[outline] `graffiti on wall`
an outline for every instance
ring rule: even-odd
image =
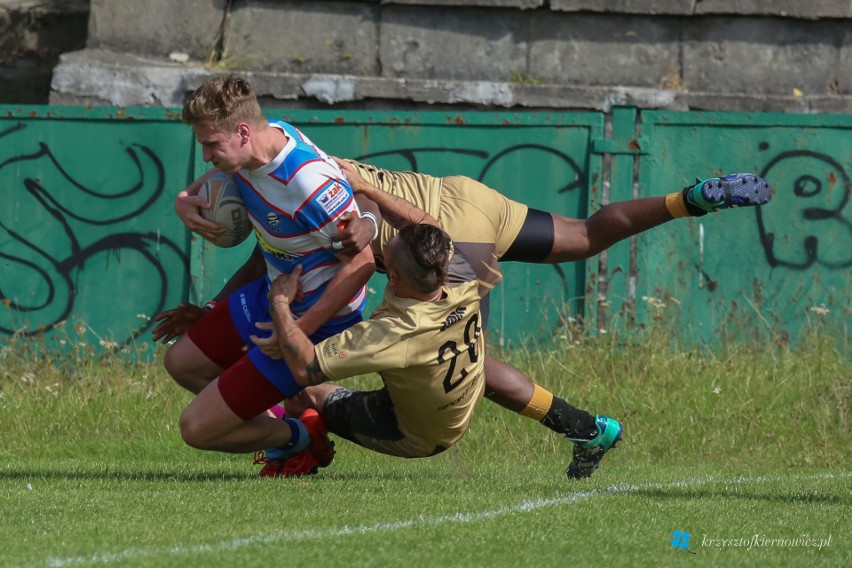
[[[163,196],[165,175],[163,161],[149,145],[133,144],[115,148],[115,156],[98,156],[96,166],[114,170],[117,164],[126,163],[121,175],[106,179],[128,179],[116,187],[100,188],[79,175],[72,175],[51,144],[25,134],[26,124],[19,122],[0,131],[0,142],[8,155],[0,156],[0,185],[4,203],[0,217],[0,259],[4,276],[0,282],[0,298],[5,306],[6,317],[0,318],[0,333],[29,337],[59,327],[76,314],[93,330],[120,345],[133,341],[151,324],[136,314],[153,314],[167,307],[170,289],[178,295],[189,263],[184,244],[144,227],[163,213],[157,206]]]
[[[761,175],[776,181],[775,193],[792,197],[793,206],[786,210],[773,209],[771,216],[762,214],[761,210],[757,209],[757,220],[762,244],[767,261],[771,267],[782,267],[794,270],[806,270],[818,266],[831,270],[852,268],[852,220],[847,209],[852,191],[852,180],[841,164],[831,156],[807,150],[797,150],[779,153],[762,170]]]
[[[192,153],[194,142],[179,124],[153,120],[134,129],[113,130],[116,121],[67,121],[57,127],[53,121],[0,118],[0,336],[33,336],[79,318],[93,331],[119,344],[149,339],[150,317],[187,299],[192,282],[190,276],[191,242],[173,212],[171,190],[195,170]],[[443,124],[395,130],[397,124],[328,123],[307,133],[325,132],[331,142],[349,140],[348,147],[334,147],[336,153],[393,170],[415,170],[440,175],[467,175],[530,207],[578,218],[588,216],[589,191],[599,191],[600,166],[593,166],[589,130],[579,126],[554,135],[551,126],[513,132],[502,130],[498,139],[490,126],[453,131],[452,148],[443,146],[448,134]],[[766,157],[753,166],[773,184],[777,197],[771,208],[755,208],[756,225],[740,229],[759,233],[759,239],[750,241],[765,257],[761,271],[798,271],[803,280],[821,280],[837,290],[849,290],[843,275],[852,265],[852,222],[849,211],[852,183],[842,143],[837,152],[799,142],[780,143],[772,137],[774,147],[757,142]],[[551,317],[572,300],[581,303],[596,291],[587,281],[585,262],[537,267],[513,262],[500,265],[507,276],[497,293],[505,323],[500,336],[552,332]],[[657,148],[668,148],[666,156],[639,156],[661,165],[658,175],[670,179],[682,176],[679,140],[659,131]],[[216,251],[209,269],[192,276],[207,280],[216,291],[245,258],[230,260],[225,251]],[[660,285],[679,276],[670,271],[671,259],[649,255],[638,271],[661,276]],[[705,279],[722,282],[731,259],[711,257]],[[170,146],[163,132],[185,133]],[[354,128],[357,136],[340,136],[340,128]],[[789,299],[786,291],[768,301],[782,303]],[[722,147],[714,161],[724,162],[729,156]],[[713,286],[713,293],[723,301],[722,289]],[[811,287],[815,299],[825,288]],[[684,157],[703,153],[691,147]],[[789,129],[779,139],[790,139]],[[371,138],[371,128],[381,134]]]

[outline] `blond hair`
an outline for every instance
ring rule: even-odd
[[[222,132],[232,132],[241,123],[247,123],[253,126],[257,127],[267,124],[251,85],[243,78],[235,76],[218,76],[207,80],[194,92],[184,104],[182,112],[182,120],[189,125],[194,125],[202,121],[207,121],[216,130]]]

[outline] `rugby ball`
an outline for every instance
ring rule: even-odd
[[[217,173],[205,181],[197,195],[211,204],[210,209],[201,208],[200,212],[203,218],[224,226],[226,231],[215,239],[209,239],[214,245],[225,248],[237,246],[244,241],[252,231],[252,226],[248,212],[237,185],[230,174],[222,173]]]

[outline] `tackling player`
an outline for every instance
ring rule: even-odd
[[[358,195],[369,199],[358,202],[371,218],[354,220],[337,239],[341,239],[346,252],[358,250],[364,240],[349,233],[373,233],[377,238],[371,243],[378,266],[382,266],[382,248],[396,235],[396,217],[410,215],[407,211],[424,210],[436,219],[453,237],[455,244],[473,264],[477,278],[494,286],[499,279],[498,261],[510,261],[558,263],[589,258],[621,240],[676,218],[701,215],[730,207],[768,204],[772,196],[771,188],[765,180],[753,174],[737,174],[705,180],[666,196],[638,199],[605,205],[588,219],[574,219],[529,208],[466,176],[436,178],[425,174],[385,170],[371,165],[336,159]],[[573,478],[589,477],[598,466],[603,456],[621,436],[622,427],[616,420],[583,411],[531,381],[517,370],[487,355],[485,364],[486,397],[504,407],[536,420],[574,443],[573,456],[566,473]],[[488,305],[487,296],[482,299],[483,328],[487,328]],[[381,222],[389,214],[388,223]]]
[[[290,308],[296,289],[291,278],[281,277],[273,283],[269,294],[277,343],[292,373],[301,384],[311,385],[286,403],[289,411],[296,407],[318,409],[331,432],[374,451],[406,458],[435,456],[458,442],[468,429],[474,409],[482,397],[484,388],[484,336],[479,308],[480,288],[476,279],[450,287],[447,282],[452,244],[450,237],[435,224],[406,224],[384,249],[388,281],[383,301],[368,319],[314,346],[300,329]],[[385,387],[374,391],[352,391],[326,382],[374,372],[380,373]],[[307,460],[314,459],[309,451],[301,455]],[[275,340],[254,339],[260,345]],[[460,252],[453,255],[458,265]]]

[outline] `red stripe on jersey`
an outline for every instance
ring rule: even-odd
[[[366,296],[366,286],[362,286],[360,290],[354,294],[347,302],[347,305],[360,302],[362,296]],[[308,291],[303,291],[303,298],[310,296],[317,293],[319,291],[316,289]]]
[[[301,255],[307,255],[315,253],[320,251],[327,250],[326,247],[321,247],[307,251],[305,251],[298,253]]]
[[[297,128],[291,124],[290,126],[294,129],[298,136],[300,141],[312,148],[317,155],[321,155],[323,154],[316,145],[309,141],[307,137]]]
[[[292,220],[294,216],[292,216],[285,211],[275,206],[266,199],[264,198],[263,194],[256,190],[252,184],[245,178],[238,174],[234,174],[239,176],[241,180],[242,179],[255,195],[257,195],[264,204],[275,211]]]
[[[318,162],[324,163],[324,160],[318,158],[316,159],[308,160],[300,164],[299,166],[284,183],[287,184],[296,176],[301,169],[310,164]]]
[[[339,261],[336,260],[318,264],[307,271],[302,273],[302,277],[314,271],[319,269],[339,264]],[[319,288],[315,288],[310,290],[303,290],[303,294],[308,295],[317,292]],[[328,281],[320,283],[323,284],[327,284]]]
[[[349,301],[348,304],[350,304],[357,300],[360,302],[360,297],[364,296],[365,297],[367,292],[367,288],[366,286],[362,286],[359,290],[359,291],[355,293]]]

